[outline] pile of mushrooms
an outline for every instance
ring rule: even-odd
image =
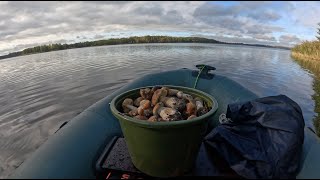
[[[194,97],[179,90],[175,89],[171,89],[167,87],[162,87],[156,86],[151,89],[150,88],[140,89],[140,97],[136,98],[135,100],[128,98],[125,99],[122,104],[123,112],[130,117],[134,117],[141,120],[145,120],[153,122],[162,121],[171,121],[188,120],[202,115],[208,112],[208,108],[202,99],[198,97]]]

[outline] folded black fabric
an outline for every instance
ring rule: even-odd
[[[216,155],[223,158],[230,168],[240,176],[246,178],[295,178],[299,171],[300,167],[300,162],[304,138],[304,127],[305,125],[301,109],[297,103],[284,95],[280,95],[261,98],[246,102],[240,103],[229,104],[226,115],[229,120],[213,129],[204,139],[204,143],[207,153],[213,152],[212,156]]]

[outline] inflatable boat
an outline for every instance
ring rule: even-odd
[[[79,115],[63,124],[57,132],[53,135],[41,146],[23,163],[17,168],[10,178],[39,179],[50,178],[90,178],[95,179],[95,165],[106,145],[116,136],[122,136],[122,132],[118,121],[112,114],[110,108],[110,103],[114,97],[128,90],[141,87],[157,85],[169,85],[182,86],[194,88],[210,94],[215,97],[219,105],[219,107],[212,119],[209,120],[209,127],[213,128],[219,124],[219,114],[226,113],[227,105],[231,103],[251,100],[259,97],[257,95],[234,81],[226,77],[212,73],[213,67],[202,65],[197,65],[198,70],[194,70],[185,68],[169,71],[149,74],[139,78],[129,83],[91,106],[85,110]],[[296,178],[320,178],[320,142],[318,138],[311,128],[305,127],[305,136],[303,148],[302,165],[300,172]]]

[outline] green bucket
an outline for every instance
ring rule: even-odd
[[[199,117],[189,120],[166,122],[152,122],[136,119],[125,115],[118,110],[122,109],[122,103],[125,98],[130,98],[134,99],[139,97],[139,89],[148,87],[142,87],[125,92],[119,95],[112,100],[110,105],[113,115],[119,120],[122,131],[124,135],[130,156],[135,167],[145,174],[156,177],[171,177],[180,176],[192,169],[196,159],[209,119],[212,118],[218,107],[218,104],[215,98],[210,95],[199,90],[180,86],[162,85],[171,88],[180,90],[193,96],[202,98],[207,103],[208,107],[212,107],[209,112]]]

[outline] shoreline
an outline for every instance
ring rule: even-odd
[[[300,60],[309,61],[319,61],[320,63],[320,57],[316,57],[308,55],[307,55],[300,53],[292,51],[291,52],[291,56],[296,59]]]
[[[320,58],[318,57],[311,56],[302,54],[297,52],[291,51],[291,57],[302,67],[310,71],[314,76],[313,85],[313,89],[315,92],[312,96],[312,98],[315,102],[315,106],[314,111],[318,114],[314,117],[313,122],[317,134],[320,138]]]
[[[26,55],[43,53],[46,52],[56,51],[70,49],[99,46],[118,45],[135,44],[164,43],[192,43],[215,44],[239,45],[258,47],[272,48],[288,50],[292,48],[280,46],[274,46],[258,44],[234,43],[224,42],[213,39],[210,39],[198,37],[184,37],[162,36],[132,36],[134,37],[122,38],[116,38],[106,39],[91,41],[81,42],[70,44],[52,44],[42,45],[24,49],[25,50],[10,53],[6,55],[1,55],[0,60],[4,59]]]

